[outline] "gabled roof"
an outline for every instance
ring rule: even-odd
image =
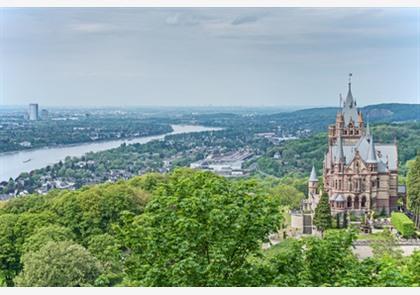
[[[397,144],[374,144],[371,153],[374,149],[377,162],[377,168],[378,172],[385,172],[391,170],[398,170],[398,161]],[[370,138],[367,136],[362,136],[356,144],[352,145],[346,144],[342,144],[342,148],[345,158],[345,164],[348,165],[352,162],[356,154],[356,150],[359,151],[359,154],[363,161],[367,162],[369,156]],[[338,145],[337,144],[331,147],[332,157],[326,156],[327,166],[331,166],[330,158],[333,160],[338,158],[341,153]]]
[[[336,197],[335,201],[338,202],[345,202],[345,198],[340,194],[339,193]]]

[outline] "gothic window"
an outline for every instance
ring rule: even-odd
[[[348,196],[347,199],[347,208],[351,208],[352,206],[352,200],[351,196]]]
[[[352,191],[352,182],[350,179],[349,184],[349,191]]]
[[[361,207],[364,208],[366,207],[366,196],[363,196],[361,202]]]
[[[359,199],[357,195],[354,200],[354,209],[359,209]]]

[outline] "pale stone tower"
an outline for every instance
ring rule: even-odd
[[[308,185],[308,194],[310,195],[314,195],[314,196],[318,194],[318,179],[316,173],[315,168],[313,165],[312,170],[309,178]]]

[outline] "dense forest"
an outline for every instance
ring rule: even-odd
[[[374,251],[374,257],[362,260],[358,259],[350,249],[356,236],[352,230],[326,230],[323,238],[310,237],[297,240],[289,239],[268,250],[262,250],[261,245],[267,241],[267,236],[281,227],[285,217],[281,206],[292,205],[294,192],[289,193],[290,201],[285,197],[284,188],[273,186],[256,179],[229,180],[210,173],[181,168],[167,174],[148,174],[112,184],[104,184],[87,187],[74,191],[53,191],[45,195],[29,195],[0,203],[0,285],[9,286],[419,286],[420,251],[405,258],[391,247],[380,247]],[[277,185],[294,185],[282,183]]]

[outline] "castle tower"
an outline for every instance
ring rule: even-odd
[[[364,121],[362,113],[358,110],[357,105],[352,93],[352,87],[351,79],[352,75],[350,72],[349,76],[348,89],[347,95],[342,106],[341,104],[342,98],[340,94],[340,106],[336,116],[336,124],[329,126],[329,144],[331,145],[335,144],[338,137],[341,136],[345,143],[351,143],[355,144],[358,140],[364,133]]]
[[[316,196],[318,193],[318,179],[316,173],[315,168],[313,165],[312,170],[309,178],[308,185],[308,192],[310,196]]]

